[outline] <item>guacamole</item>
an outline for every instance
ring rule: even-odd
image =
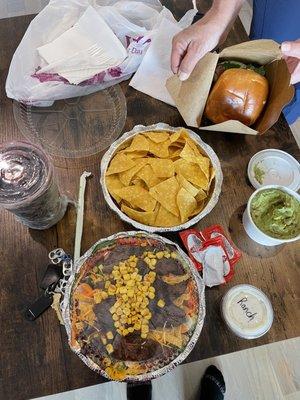
[[[258,183],[262,185],[263,184],[263,180],[265,176],[265,171],[261,169],[258,165],[259,164],[256,164],[253,169],[254,175],[255,178]]]
[[[255,195],[250,205],[250,211],[253,221],[260,230],[269,236],[279,239],[292,239],[300,234],[300,202],[295,198],[289,194],[279,189],[267,189],[259,192]]]

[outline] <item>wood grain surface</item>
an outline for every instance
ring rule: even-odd
[[[199,229],[218,222],[229,232],[243,251],[242,259],[237,266],[234,278],[230,284],[206,290],[207,315],[201,336],[187,361],[192,361],[294,337],[299,335],[299,245],[295,243],[276,249],[267,249],[253,243],[246,236],[240,226],[240,215],[253,189],[247,180],[246,169],[250,157],[259,150],[270,148],[282,149],[299,158],[299,150],[287,124],[281,116],[277,124],[264,135],[258,137],[200,131],[200,137],[214,148],[221,161],[224,179],[220,200],[214,210],[198,224]],[[38,285],[48,262],[47,253],[54,248],[61,247],[72,254],[73,248],[76,214],[72,205],[63,220],[56,226],[46,231],[33,231],[19,224],[9,212],[0,210],[0,263],[1,269],[0,292],[0,399],[11,400],[27,399],[99,383],[102,379],[86,367],[68,347],[64,328],[60,326],[54,312],[50,310],[34,322],[27,322],[23,316],[24,308],[40,294]],[[131,226],[123,223],[108,207],[104,201],[99,183],[99,169],[102,153],[89,159],[68,161],[61,160],[55,171],[62,191],[76,201],[80,175],[85,170],[91,171],[94,177],[87,182],[85,219],[82,246],[84,252],[98,239],[120,231],[131,230]],[[261,288],[270,298],[274,308],[275,320],[270,332],[260,339],[251,341],[242,340],[229,333],[222,321],[219,310],[221,296],[232,286],[241,283],[249,283]],[[9,65],[14,52],[33,16],[0,20],[0,128],[1,142],[23,138],[15,123],[12,108],[12,101],[6,98],[5,82]],[[128,81],[121,85],[127,100],[127,117],[124,133],[137,124],[147,125],[158,122],[164,122],[174,126],[185,126],[176,109],[128,87]],[[237,20],[225,45],[237,43],[248,39],[241,24]],[[190,5],[189,1],[169,1],[164,2],[179,18]],[[201,2],[202,8],[207,8],[209,2]],[[168,237],[178,242],[175,234]]]

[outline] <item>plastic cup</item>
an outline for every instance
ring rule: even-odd
[[[266,246],[274,246],[296,241],[300,239],[300,234],[294,238],[288,239],[280,239],[274,238],[266,234],[257,227],[252,218],[250,210],[251,202],[258,192],[269,189],[279,189],[289,194],[294,197],[300,202],[300,195],[292,190],[288,188],[282,186],[276,185],[268,185],[260,188],[255,191],[251,196],[248,201],[246,209],[243,215],[243,225],[246,232],[251,239],[260,244]]]
[[[67,197],[61,196],[54,178],[53,166],[46,154],[38,147],[28,143],[22,142],[11,142],[0,145],[0,206],[13,213],[18,221],[31,228],[36,229],[47,229],[54,225],[64,216],[67,205]]]

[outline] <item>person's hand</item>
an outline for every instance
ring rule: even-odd
[[[187,79],[200,59],[207,53],[215,48],[220,43],[223,38],[225,30],[213,20],[211,20],[205,16],[203,19],[195,23],[174,36],[172,44],[171,64],[171,68],[174,74],[177,74],[182,81]]]
[[[287,64],[288,69],[291,74],[291,84],[295,84],[299,82],[300,82],[300,39],[297,39],[299,40],[288,42],[283,42],[281,46],[281,50],[283,54],[283,58],[284,58]]]

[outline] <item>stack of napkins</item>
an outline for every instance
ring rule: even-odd
[[[127,56],[127,52],[123,45],[111,29],[93,7],[89,6],[74,26],[69,29],[53,41],[38,48],[37,51],[46,64],[39,71],[39,73],[56,73],[63,77],[73,84],[78,84],[86,80],[91,78],[97,74],[110,68],[117,66],[122,63]]]

